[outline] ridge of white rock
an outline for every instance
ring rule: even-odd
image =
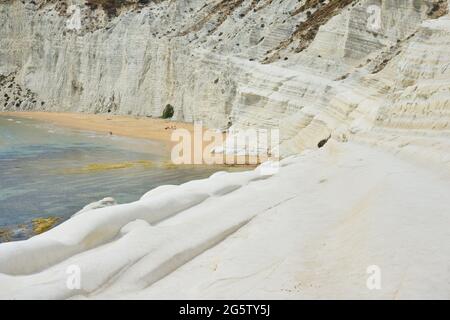
[[[28,241],[3,244],[0,259],[0,272],[11,274],[24,274],[37,272],[76,253],[87,250],[113,240],[122,227],[128,222],[141,218],[151,224],[157,223],[193,206],[203,202],[210,197],[222,195],[231,192],[245,184],[255,180],[265,179],[265,175],[260,174],[256,171],[226,176],[212,176],[207,184],[201,181],[193,181],[163,193],[146,195],[141,200],[131,203],[84,211],[74,216],[66,222],[64,228],[55,228],[42,235],[35,236],[32,241],[34,244],[30,246]],[[34,263],[25,263],[31,259]]]
[[[351,143],[344,144],[331,140],[322,150],[284,159],[279,171],[271,176],[261,176],[261,168],[244,173],[223,173],[176,187],[164,187],[134,204],[113,206],[85,212],[45,233],[25,241],[0,244],[0,299],[132,298],[143,299],[191,298],[285,298],[290,299],[325,298],[403,299],[428,298],[449,299],[449,209],[450,174],[414,165],[385,152]],[[366,285],[368,266],[378,266],[383,274],[381,290],[369,290]],[[74,269],[80,271],[80,288],[75,290],[67,284]]]
[[[0,244],[0,298],[328,298],[403,299],[428,298],[449,299],[450,287],[449,242],[450,140],[450,19],[447,0],[402,0],[318,1],[220,0],[151,1],[148,5],[127,4],[114,13],[82,5],[82,1],[4,1],[0,1],[0,109],[96,112],[159,116],[167,104],[174,106],[176,120],[201,121],[210,127],[238,129],[257,128],[279,128],[283,161],[279,171],[268,176],[262,168],[244,173],[217,173],[208,179],[177,186],[162,186],[145,194],[138,202],[86,210],[48,232],[25,241]],[[381,290],[369,290],[366,285],[369,266],[379,266],[382,276]],[[67,285],[67,270],[74,266],[81,270],[81,289],[72,291]],[[318,151],[318,142],[331,136],[329,142]],[[72,6],[80,7],[80,22]],[[371,20],[378,11],[380,20]]]
[[[78,215],[86,211],[88,211],[102,208],[110,206],[117,205],[117,203],[114,198],[111,197],[107,197],[103,199],[89,204],[83,207],[83,209],[79,211],[75,214],[72,216]]]

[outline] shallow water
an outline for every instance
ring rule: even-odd
[[[87,204],[108,197],[113,197],[119,204],[137,200],[146,192],[160,185],[183,183],[193,179],[205,178],[220,170],[243,170],[243,168],[215,167],[206,166],[196,167],[176,167],[168,166],[168,153],[159,142],[119,137],[80,131],[57,127],[50,124],[34,120],[0,116],[0,229],[13,230],[8,240],[17,240],[26,238],[32,235],[24,229],[23,225],[30,225],[33,219],[41,217],[60,217],[62,222]],[[0,242],[5,240],[0,237]]]

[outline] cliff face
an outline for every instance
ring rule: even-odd
[[[252,171],[235,173],[217,172],[209,178],[174,186],[161,186],[150,191],[135,202],[84,211],[47,232],[25,241],[0,244],[0,298],[14,299],[113,298],[249,299],[449,299],[449,253],[450,129],[450,19],[447,0],[91,0],[84,1],[30,0],[0,0],[0,109],[99,112],[160,117],[168,103],[174,107],[177,120],[199,121],[216,128],[280,128],[282,155],[296,154],[281,160],[278,173],[263,165]],[[68,287],[67,274],[75,265],[83,277],[79,289]],[[373,266],[382,272],[382,287],[371,288],[366,280]],[[430,170],[398,158],[437,164],[438,170]],[[333,138],[317,152],[300,152],[318,148],[318,142],[329,137]],[[395,157],[382,148],[395,152]]]
[[[233,127],[280,128],[282,155],[295,153],[307,148],[317,148],[317,142],[330,135],[341,140],[351,139],[388,146],[411,148],[430,138],[434,139],[433,156],[442,159],[448,138],[450,101],[449,84],[450,19],[447,0],[327,0],[323,1],[305,0],[242,0],[128,1],[113,8],[107,6],[108,1],[27,1],[0,1],[0,109],[99,112],[153,116],[160,116],[167,104],[174,106],[176,119],[186,121],[202,120],[208,126],[220,128]]]

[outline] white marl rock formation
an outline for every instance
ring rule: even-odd
[[[450,19],[447,0],[182,0],[125,1],[118,7],[107,5],[111,1],[0,0],[0,110],[92,111],[160,117],[167,104],[174,106],[176,120],[199,121],[219,129],[279,128],[283,157],[279,170],[267,174],[266,163],[252,172],[217,173],[209,178],[176,186],[161,186],[145,194],[138,202],[116,205],[111,198],[93,204],[50,231],[24,241],[0,244],[0,298],[80,299],[115,298],[159,299],[163,298],[294,299],[333,298],[386,299],[449,298],[450,286],[449,234],[450,149]],[[379,267],[383,279],[377,291],[367,286],[368,272]],[[77,289],[67,285],[67,271],[79,269],[82,278]],[[315,153],[318,143],[329,137],[329,142]]]
[[[61,1],[0,1],[0,64],[1,84],[0,107],[4,110],[31,110],[101,112],[153,116],[160,116],[168,103],[175,108],[175,118],[184,121],[200,121],[214,128],[279,128],[281,135],[281,154],[288,155],[310,148],[316,148],[319,141],[329,136],[352,138],[354,133],[373,129],[375,134],[367,138],[365,133],[356,136],[361,141],[378,143],[395,130],[402,136],[407,126],[407,135],[417,143],[448,131],[448,59],[449,39],[448,2],[441,0],[371,0],[321,1],[231,0],[148,1],[147,5],[130,0],[118,8],[101,7],[75,0]],[[446,144],[438,144],[435,149],[443,150]],[[402,145],[407,143],[400,138],[395,143]]]

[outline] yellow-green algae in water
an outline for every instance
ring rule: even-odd
[[[45,232],[53,228],[57,223],[61,221],[60,217],[49,216],[51,217],[42,217],[36,218],[31,220],[31,223],[27,223],[9,227],[0,228],[0,242],[6,242],[13,241],[15,236],[13,235],[18,232],[28,235],[28,237],[40,234]]]
[[[228,164],[220,165],[210,165],[202,164],[204,165],[184,164],[176,164],[169,160],[160,162],[155,162],[147,160],[138,160],[134,161],[130,161],[111,163],[92,163],[82,167],[74,168],[69,168],[63,169],[61,173],[66,174],[81,174],[96,173],[105,171],[125,169],[139,167],[147,169],[156,168],[160,168],[172,170],[173,169],[183,169],[192,168],[200,166],[207,168],[210,168],[215,166],[220,167],[232,168],[245,167],[251,168],[251,165]]]
[[[147,160],[139,160],[137,161],[131,161],[112,163],[92,163],[87,165],[83,167],[75,168],[68,168],[63,170],[63,173],[76,174],[94,173],[99,172],[112,170],[125,169],[129,168],[138,167],[150,168],[154,167],[154,162]]]
[[[36,218],[32,220],[32,223],[33,231],[35,235],[40,234],[49,230],[55,226],[60,220],[62,218],[58,217],[49,217],[45,218]]]
[[[0,231],[0,240],[4,242],[6,242],[10,241],[12,237],[12,231],[6,228],[1,228]]]
[[[89,164],[85,166],[76,168],[67,168],[63,170],[63,173],[70,174],[81,174],[94,173],[112,170],[126,169],[131,168],[140,167],[146,169],[156,168],[171,169],[175,169],[192,168],[196,166],[192,164],[175,164],[171,161],[155,162],[147,160],[138,160],[136,161],[132,161],[112,163],[95,163]],[[202,166],[207,167],[207,164]]]

